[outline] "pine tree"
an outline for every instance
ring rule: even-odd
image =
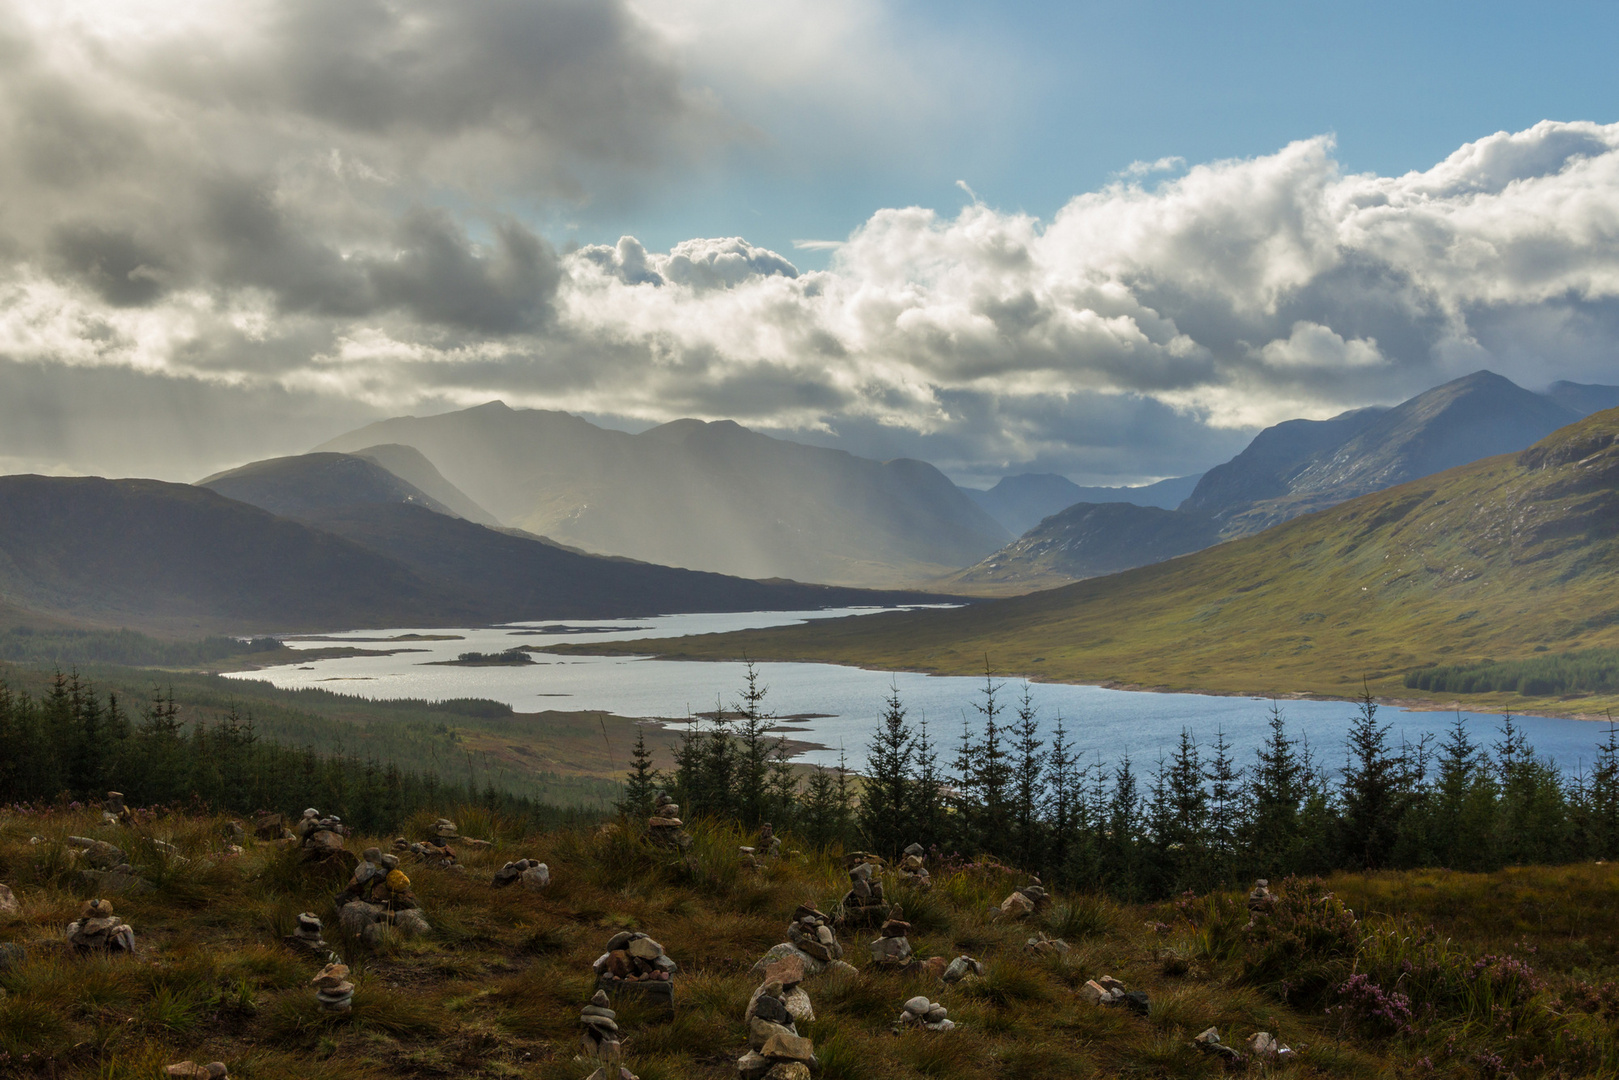
[[[1348,734],[1347,758],[1342,787],[1341,849],[1345,868],[1376,869],[1385,865],[1392,850],[1398,826],[1400,773],[1399,762],[1390,754],[1387,742],[1389,727],[1376,721],[1377,705],[1368,689],[1361,699],[1359,711]]]
[[[1597,760],[1588,784],[1586,801],[1589,808],[1588,841],[1587,857],[1611,860],[1619,855],[1619,726],[1615,725],[1610,712],[1605,739],[1599,746]]]
[[[1272,701],[1268,736],[1259,748],[1246,790],[1247,804],[1243,842],[1256,877],[1279,877],[1290,871],[1299,832],[1299,813],[1305,790],[1304,770],[1294,742],[1287,737],[1284,717],[1278,705]]]
[[[998,720],[1005,707],[996,697],[1003,685],[995,682],[986,660],[983,700],[972,705],[984,720],[984,730],[973,759],[968,762],[967,772],[972,778],[971,790],[978,796],[970,820],[974,828],[973,843],[976,848],[1004,858],[1009,855],[1012,820],[1012,771],[1004,741],[1005,733]]]
[[[1012,748],[1011,787],[1013,824],[1015,829],[1016,859],[1019,866],[1032,872],[1045,873],[1046,830],[1040,814],[1044,798],[1044,770],[1047,754],[1039,737],[1037,710],[1031,701],[1029,684],[1025,680],[1015,714],[1016,720],[1012,727]]]
[[[1208,795],[1207,803],[1208,823],[1208,862],[1211,884],[1230,884],[1234,879],[1237,838],[1242,826],[1242,770],[1236,767],[1222,729],[1218,727],[1214,754],[1207,767]]]
[[[1102,846],[1102,873],[1110,893],[1124,900],[1138,900],[1143,894],[1143,880],[1140,845],[1143,830],[1141,796],[1131,760],[1127,753],[1114,771],[1114,782],[1106,803],[1106,826]]]
[[[925,713],[920,721],[915,750],[915,776],[910,788],[909,816],[919,837],[917,841],[927,846],[944,844],[949,838],[946,833],[946,815],[943,777],[939,773],[936,752],[929,737]]]
[[[861,831],[871,849],[886,858],[893,858],[914,839],[915,824],[910,786],[914,752],[913,738],[906,722],[906,714],[895,682],[887,699],[878,725],[873,732],[868,750],[866,771],[858,817]]]
[[[1075,849],[1079,824],[1082,819],[1082,778],[1074,749],[1068,741],[1064,718],[1058,713],[1050,751],[1047,758],[1045,779],[1046,799],[1042,809],[1050,837],[1050,849],[1045,863],[1054,871],[1048,876],[1066,885],[1070,853]]]
[[[1174,893],[1206,884],[1207,878],[1205,836],[1210,820],[1210,799],[1204,785],[1205,777],[1198,746],[1189,729],[1184,727],[1166,778],[1169,807],[1169,826],[1163,867],[1171,878],[1169,892]]]
[[[765,821],[770,808],[771,763],[784,740],[769,738],[768,731],[776,719],[762,707],[768,689],[761,685],[755,665],[750,661],[745,664],[744,686],[736,707],[738,718],[735,740],[734,812],[744,826],[756,827]]]
[[[645,743],[644,727],[637,725],[637,738],[631,754],[631,762],[626,779],[624,795],[614,807],[621,816],[643,822],[652,815],[654,800],[662,779],[652,765],[653,757]]]

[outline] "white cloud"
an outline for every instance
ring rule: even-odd
[[[879,209],[842,239],[799,244],[829,254],[827,269],[807,271],[742,237],[697,238],[654,252],[633,237],[558,254],[535,228],[544,211],[711,159],[728,140],[750,140],[749,117],[785,102],[829,125],[869,104],[869,131],[845,144],[903,154],[950,97],[935,92],[943,42],[903,49],[883,7],[842,0],[747,7],[713,0],[496,0],[469,6],[406,0],[253,0],[195,5],[0,2],[0,359],[0,373],[114,370],[296,402],[310,418],[421,410],[492,399],[650,421],[697,414],[849,441],[873,452],[924,452],[964,473],[1031,461],[1080,475],[1108,469],[1152,475],[1207,465],[1252,425],[1398,398],[1483,365],[1531,385],[1559,377],[1612,382],[1612,343],[1619,334],[1619,125],[1548,122],[1471,142],[1430,169],[1401,176],[1345,175],[1326,136],[1244,160],[1137,162],[1044,220],[974,201],[951,215],[916,206]]]

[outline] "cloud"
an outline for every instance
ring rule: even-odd
[[[748,101],[784,101],[814,82],[801,111],[834,114],[886,87],[879,127],[909,109],[924,117],[890,148],[903,154],[931,108],[926,69],[943,47],[901,58],[881,8],[849,2],[745,10],[707,0],[500,0],[451,6],[419,0],[241,0],[177,8],[146,0],[0,1],[0,358],[0,396],[63,403],[99,375],[133,401],[189,401],[239,417],[253,400],[315,420],[286,427],[288,441],[337,418],[472,405],[492,398],[650,424],[683,415],[723,418],[880,454],[924,453],[965,477],[1032,465],[1098,481],[1191,472],[1231,453],[1255,425],[1399,398],[1482,366],[1534,386],[1558,377],[1612,382],[1612,343],[1619,330],[1619,125],[1549,122],[1479,138],[1428,169],[1396,177],[1345,173],[1328,137],[1301,140],[1262,157],[1201,163],[1137,162],[1044,220],[974,200],[950,214],[912,205],[879,209],[837,241],[804,241],[829,259],[813,271],[742,237],[694,238],[658,252],[634,237],[557,252],[540,226],[556,212],[724,159],[728,147],[758,139]],[[94,417],[39,459],[54,468],[127,467],[93,432]],[[213,442],[187,451],[214,461],[234,425],[206,427]],[[116,408],[106,395],[81,395],[84,410]]]

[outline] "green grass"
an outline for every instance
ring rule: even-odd
[[[114,898],[117,912],[136,928],[140,952],[133,958],[81,957],[61,947],[61,930],[82,904],[83,891],[29,859],[29,836],[95,830],[90,813],[0,814],[0,874],[18,893],[22,914],[0,918],[0,939],[25,944],[29,959],[0,977],[0,1076],[155,1078],[169,1061],[223,1059],[240,1078],[527,1077],[576,1080],[590,1070],[574,1059],[578,1011],[595,988],[590,964],[616,929],[643,928],[680,963],[674,1023],[627,1005],[620,1011],[627,1065],[646,1080],[730,1080],[746,1038],[742,1017],[753,983],[747,969],[777,940],[797,903],[830,904],[843,889],[840,853],[783,843],[804,853],[752,872],[734,863],[735,829],[698,821],[699,868],[616,829],[501,835],[494,850],[466,853],[466,874],[410,867],[414,889],[435,931],[425,939],[354,948],[355,1009],[341,1017],[317,1010],[308,981],[319,965],[279,943],[296,911],[319,912],[335,945],[330,881],[302,871],[280,846],[253,844],[236,857],[209,846],[219,822],[172,816],[157,824],[189,858],[171,871],[210,897],[204,906],[157,894]],[[1041,919],[1010,925],[989,916],[983,898],[1004,895],[1012,876],[999,868],[935,869],[932,893],[906,896],[919,915],[911,940],[923,956],[970,951],[988,964],[985,977],[949,988],[923,976],[870,969],[864,946],[874,930],[840,935],[858,975],[822,975],[806,984],[818,1017],[809,1027],[826,1080],[1064,1077],[1216,1077],[1225,1071],[1191,1047],[1191,1036],[1214,1024],[1234,1046],[1265,1029],[1302,1051],[1289,1076],[1570,1076],[1612,1073],[1619,1031],[1619,868],[1591,864],[1477,875],[1436,872],[1338,876],[1324,883],[1272,883],[1293,905],[1268,930],[1250,931],[1242,891],[1144,907],[1061,894]],[[1394,1032],[1333,996],[1351,972],[1408,995],[1425,1022]],[[1075,988],[1106,973],[1150,994],[1149,1016],[1085,1005]],[[903,1000],[918,993],[944,1003],[959,1026],[949,1034],[890,1032]],[[532,855],[551,865],[554,885],[544,894],[490,888],[489,875],[506,859]],[[1068,936],[1073,952],[1040,959],[1025,953],[1022,942],[1039,929]],[[1327,890],[1358,917],[1334,922]],[[352,837],[352,849],[380,838]]]
[[[1021,597],[950,610],[883,614],[782,628],[634,643],[634,651],[676,658],[816,661],[953,674],[981,674],[987,657],[994,670],[1042,680],[1249,694],[1356,696],[1364,678],[1379,697],[1446,703],[1453,695],[1406,688],[1406,673],[1433,665],[1534,657],[1536,646],[1557,652],[1619,646],[1619,413],[1608,412],[1563,429],[1524,453],[1491,458],[1296,519],[1260,534],[1159,564]],[[1522,694],[1512,691],[1469,697],[1468,708],[1594,714],[1619,703],[1611,690],[1580,697]],[[618,646],[580,643],[556,651],[614,652]]]

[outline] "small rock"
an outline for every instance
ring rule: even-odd
[[[20,913],[20,906],[12,891],[8,886],[0,884],[0,915],[11,915]]]
[[[771,1033],[759,1051],[766,1058],[807,1063],[813,1059],[813,1045],[810,1039],[783,1030]]]

